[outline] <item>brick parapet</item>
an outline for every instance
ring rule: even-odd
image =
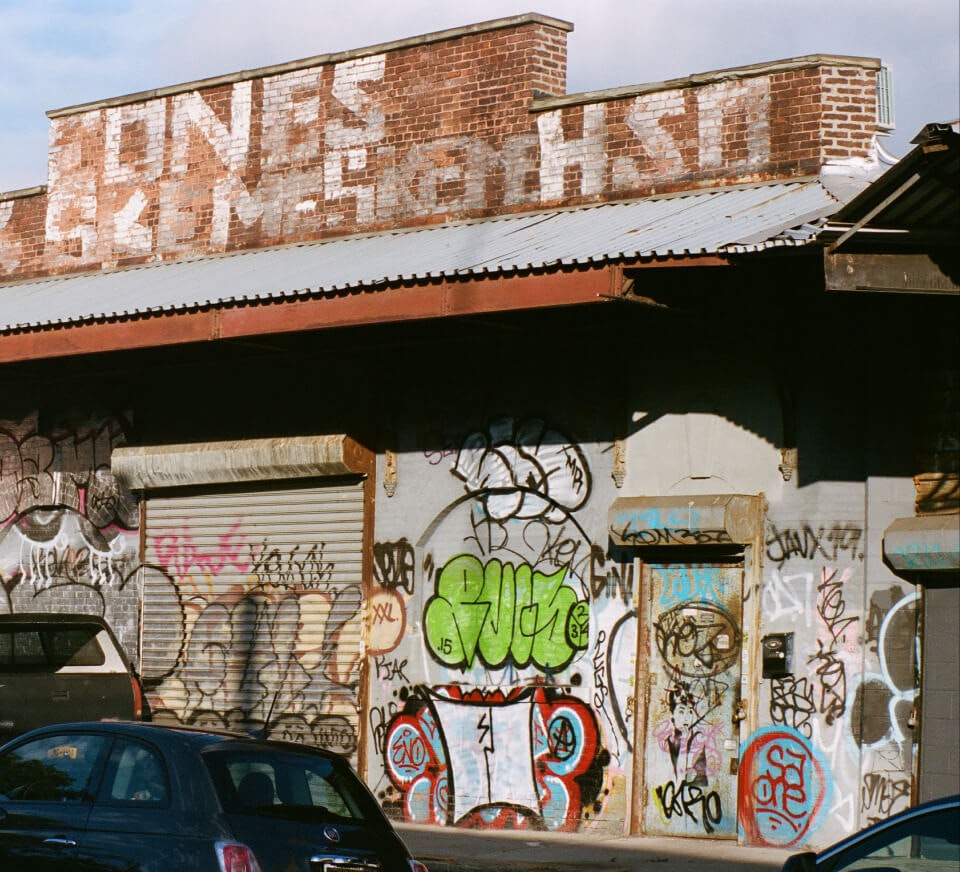
[[[567,24],[532,14],[383,45],[52,112],[47,189],[0,196],[0,280],[80,271],[500,213],[636,197],[663,192],[813,175],[825,162],[869,157],[876,128],[875,60],[816,56],[711,73],[663,83],[577,95],[565,95]]]

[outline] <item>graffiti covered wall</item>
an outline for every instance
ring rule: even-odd
[[[596,534],[597,507],[606,499],[595,481],[590,450],[541,420],[502,418],[482,430],[461,434],[447,451],[427,451],[410,459],[421,506],[433,494],[449,495],[419,519],[407,537],[377,545],[378,621],[394,627],[392,635],[378,629],[370,714],[371,760],[381,760],[382,774],[371,779],[385,805],[396,815],[411,822],[449,825],[572,830],[594,827],[622,831],[632,735],[632,690],[636,637],[633,566],[608,561],[604,536]]]
[[[861,521],[847,519],[825,522],[821,520],[769,523],[762,595],[763,632],[793,632],[793,668],[789,674],[761,681],[761,722],[768,724],[746,741],[740,771],[740,823],[746,838],[753,843],[785,847],[811,842],[823,845],[910,805],[915,741],[913,726],[917,689],[917,592],[913,586],[893,579],[870,584],[864,570],[865,530]]]
[[[110,474],[110,451],[127,440],[122,421],[112,418],[87,420],[41,432],[38,427],[38,415],[34,412],[21,418],[0,421],[0,613],[64,610],[101,615],[108,620],[132,661],[138,662],[139,592],[136,581],[138,551],[138,505]]]
[[[401,457],[402,484],[393,502],[380,501],[366,614],[369,705],[355,721],[357,658],[344,644],[343,627],[361,619],[364,591],[332,585],[336,561],[320,547],[278,547],[238,531],[201,550],[184,530],[156,537],[152,564],[138,565],[138,504],[109,473],[109,453],[128,439],[121,421],[110,417],[42,432],[35,414],[5,420],[0,429],[0,498],[3,511],[0,551],[4,611],[89,611],[106,616],[136,663],[140,652],[139,609],[162,602],[181,617],[169,634],[145,633],[150,698],[160,715],[191,723],[270,728],[354,755],[364,737],[368,779],[392,816],[413,822],[449,825],[622,832],[631,812],[628,786],[640,754],[647,753],[648,787],[661,773],[661,796],[647,810],[667,833],[715,834],[725,828],[730,805],[737,805],[740,837],[751,843],[782,847],[826,843],[910,804],[918,678],[916,590],[886,574],[866,579],[865,524],[854,515],[827,522],[816,504],[802,521],[771,511],[766,527],[760,596],[761,633],[793,633],[793,668],[782,676],[760,679],[755,730],[741,746],[735,796],[716,787],[735,752],[722,728],[731,718],[732,671],[749,628],[718,612],[715,579],[667,573],[647,662],[638,664],[654,688],[643,748],[636,748],[639,565],[608,548],[605,514],[613,498],[609,444],[574,439],[564,427],[535,418],[503,417],[462,433],[451,428],[439,449],[427,441]],[[250,651],[260,652],[242,670],[233,666]],[[717,693],[718,676],[731,686]]]

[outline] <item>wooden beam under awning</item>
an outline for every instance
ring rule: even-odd
[[[960,294],[960,257],[951,252],[944,252],[941,258],[922,253],[824,253],[826,290],[833,291],[902,292],[932,294]]]
[[[375,290],[367,289],[296,300],[276,300],[247,305],[211,306],[188,312],[134,316],[21,331],[0,336],[0,363],[52,358],[181,344],[383,323],[606,302],[622,293],[622,268],[614,263],[598,267],[570,269],[556,272],[519,275],[479,277],[457,281],[436,281]]]

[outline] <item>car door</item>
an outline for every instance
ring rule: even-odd
[[[76,872],[80,869],[77,852],[91,807],[91,790],[98,780],[109,741],[105,736],[66,730],[47,733],[8,746],[0,755],[0,870],[24,869],[33,872]]]
[[[50,706],[52,712],[69,712],[69,720],[94,720],[107,717],[131,717],[134,707],[131,680],[127,666],[107,629],[92,622],[49,627],[43,634],[44,645],[53,680]]]
[[[78,853],[88,871],[119,870],[126,872],[167,872],[185,870],[211,872],[217,868],[214,844],[225,836],[213,820],[215,812],[192,783],[183,783],[172,763],[156,745],[133,737],[116,734]]]
[[[64,711],[64,706],[55,706],[54,699],[56,691],[54,677],[48,668],[39,628],[9,623],[0,627],[0,742],[14,737],[36,727],[74,718],[56,716],[56,710]]]

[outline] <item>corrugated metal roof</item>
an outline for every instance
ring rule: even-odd
[[[929,123],[914,139],[916,147],[831,217],[822,238],[828,241],[851,226],[856,224],[861,238],[869,237],[872,231],[880,231],[874,239],[895,240],[897,235],[888,231],[910,231],[914,239],[926,232],[950,234],[940,242],[956,244],[960,223],[960,134],[949,125]]]
[[[638,258],[754,251],[777,245],[801,245],[813,235],[810,224],[835,212],[840,205],[817,180],[702,191],[570,209],[521,214],[350,237],[107,271],[22,282],[0,287],[0,333],[147,314],[171,313],[238,302],[267,302],[346,289],[376,288],[403,281],[548,270],[563,265],[634,261]]]

